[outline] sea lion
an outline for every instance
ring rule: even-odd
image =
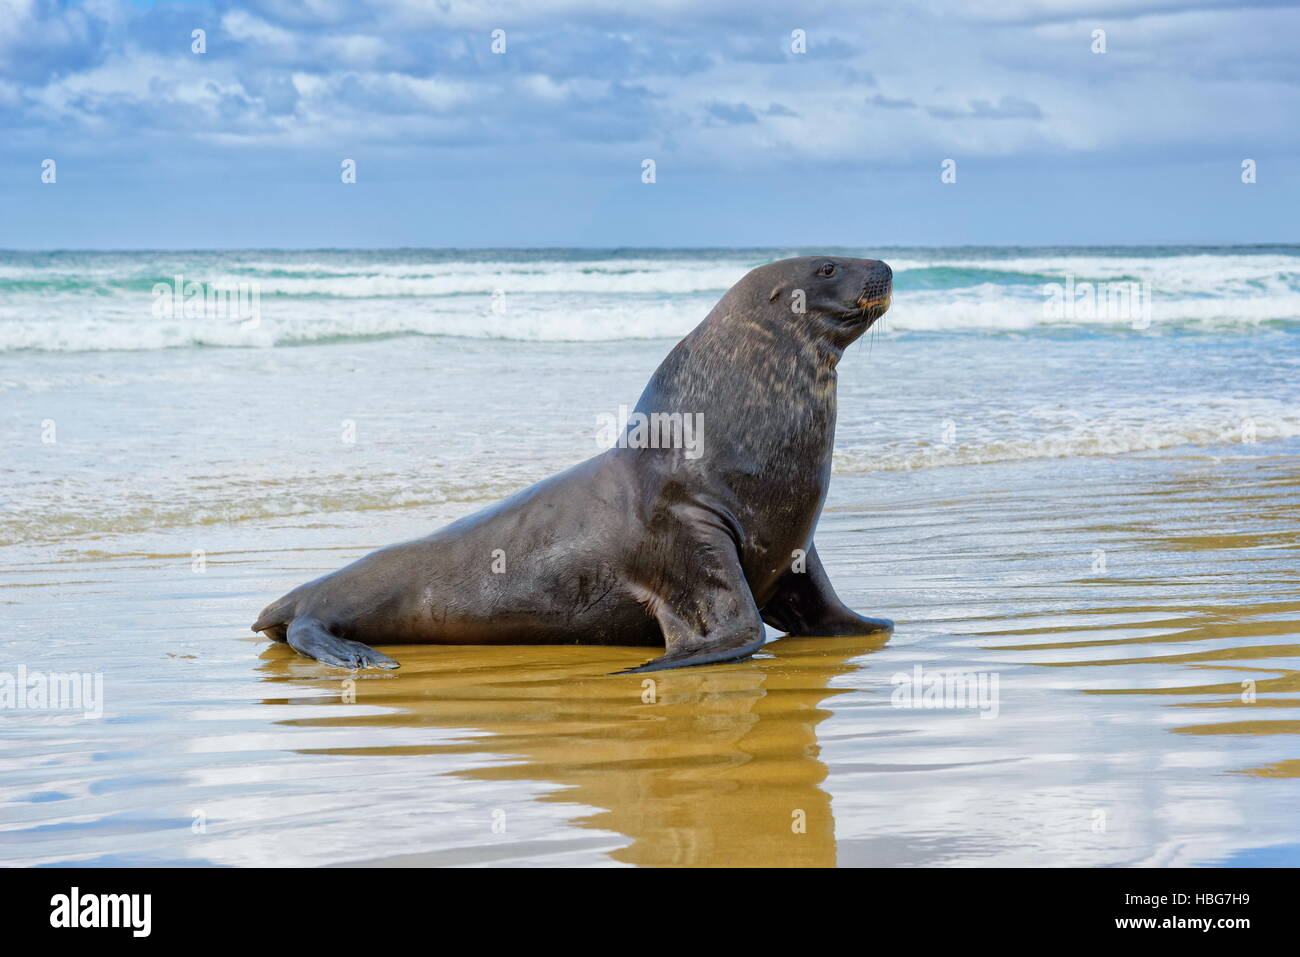
[[[836,367],[845,349],[883,315],[890,303],[892,272],[884,262],[833,256],[786,259],[755,268],[728,291],[703,321],[672,350],[652,376],[617,446],[421,539],[379,550],[294,590],[266,608],[251,628],[326,664],[349,668],[396,668],[398,663],[370,645],[411,643],[664,645],[665,653],[627,674],[737,660],[751,655],[765,643],[764,621],[792,635],[835,636],[892,631],[892,622],[856,615],[837,598],[811,540],[830,480],[836,405]],[[680,442],[648,442],[637,413],[657,423],[703,423],[693,449]]]

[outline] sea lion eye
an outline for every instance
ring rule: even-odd
[[[835,265],[832,263],[825,263],[818,269],[818,274],[825,277],[833,276],[835,269]]]

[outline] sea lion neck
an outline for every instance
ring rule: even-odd
[[[678,343],[655,371],[634,410],[647,416],[658,414],[700,415],[710,435],[726,435],[737,457],[752,464],[787,457],[803,463],[829,463],[836,413],[837,363],[843,350],[770,321],[770,316],[716,312]]]

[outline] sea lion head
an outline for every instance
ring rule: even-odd
[[[861,335],[889,309],[892,291],[892,269],[883,261],[837,256],[813,256],[782,260],[756,268],[746,278],[746,285],[752,277],[758,288],[770,290],[767,296],[768,303],[782,310],[791,327],[807,335],[826,340],[842,350]]]

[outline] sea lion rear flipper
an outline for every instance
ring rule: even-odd
[[[286,641],[286,628],[288,624],[295,616],[293,592],[274,601],[264,609],[251,627],[252,631],[262,633],[276,641]]]
[[[817,636],[824,637],[864,635],[894,630],[892,621],[861,616],[846,606],[838,597],[816,552],[815,545],[810,544],[803,570],[790,570],[782,577],[773,596],[762,609],[762,620],[792,636]]]
[[[662,629],[665,639],[665,654],[638,667],[616,673],[631,674],[740,660],[754,654],[766,641],[763,625],[731,539],[723,538],[721,542],[704,544],[694,550],[690,561],[667,576],[664,586],[667,596],[650,598],[647,603]]]
[[[307,617],[298,617],[287,628],[287,643],[301,654],[332,666],[353,669],[373,667],[392,669],[400,667],[399,663],[390,657],[365,644],[336,636],[327,629],[319,620]]]

